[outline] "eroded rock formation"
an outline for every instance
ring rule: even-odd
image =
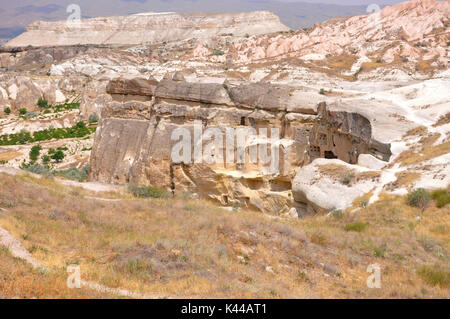
[[[158,83],[153,79],[115,79],[107,85],[107,93],[111,95],[113,101],[102,108],[100,122],[91,156],[91,180],[119,184],[156,185],[170,189],[176,193],[190,192],[218,201],[221,205],[249,207],[268,213],[279,214],[287,213],[295,203],[292,194],[292,183],[297,169],[309,163],[313,154],[310,148],[316,141],[315,135],[324,130],[324,124],[328,123],[327,133],[332,141],[342,135],[336,147],[343,147],[342,152],[333,147],[334,152],[350,163],[354,157],[345,157],[349,150],[359,153],[370,153],[372,142],[370,122],[358,114],[338,113],[327,113],[324,103],[318,108],[321,116],[317,116],[317,107],[311,107],[310,102],[303,97],[314,94],[292,87],[258,83],[234,86],[226,84],[202,83],[191,83],[183,81],[174,81],[170,76]],[[277,128],[277,135],[268,132],[267,138],[245,138],[243,161],[238,161],[239,152],[235,142],[231,154],[225,144],[226,140],[214,145],[212,153],[217,159],[223,153],[223,161],[208,162],[205,157],[199,162],[177,162],[173,161],[172,150],[179,140],[173,138],[174,130],[184,128],[191,136],[191,152],[195,153],[195,126],[199,122],[202,129],[215,128],[226,138],[229,129],[253,130]],[[251,149],[258,146],[258,156],[264,149],[278,159],[276,170],[271,166],[273,162],[252,161]],[[202,144],[204,148],[211,142],[205,139]],[[339,144],[341,140],[348,142]]]
[[[277,16],[267,11],[256,11],[245,13],[146,13],[127,16],[103,17],[82,20],[79,24],[69,24],[65,21],[53,22],[38,21],[27,27],[26,32],[5,44],[5,47],[20,47],[29,45],[38,47],[59,45],[60,46],[87,44],[104,45],[133,45],[145,43],[158,43],[196,38],[202,39],[223,34],[232,34],[236,36],[255,35],[289,30],[289,28],[283,25]]]

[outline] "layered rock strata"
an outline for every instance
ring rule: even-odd
[[[40,47],[51,46],[86,45],[90,44],[101,45],[134,45],[146,43],[150,44],[190,39],[194,38],[201,39],[227,34],[231,34],[235,36],[256,35],[289,30],[289,28],[283,25],[277,16],[267,10],[243,13],[148,13],[125,16],[103,17],[88,19],[82,19],[80,23],[67,23],[66,21],[50,22],[37,21],[26,28],[26,32],[5,44],[5,47],[18,47],[31,46]]]
[[[323,156],[326,149],[318,155],[314,154],[311,145],[315,145],[317,132],[322,132],[327,123],[329,128],[327,132],[332,140],[341,135],[336,147],[343,150],[331,149],[339,158],[351,162],[353,158],[346,157],[350,151],[356,157],[361,153],[370,153],[377,143],[371,137],[370,122],[360,115],[335,112],[327,112],[324,104],[313,105],[304,97],[315,94],[293,87],[258,83],[233,86],[227,84],[193,83],[166,78],[159,83],[153,79],[115,79],[107,85],[107,92],[113,100],[102,108],[100,122],[91,156],[91,180],[117,184],[156,185],[169,189],[176,193],[190,192],[217,201],[222,205],[246,207],[274,214],[287,213],[294,205],[291,185],[297,169],[309,163],[313,156]],[[196,130],[199,123],[203,132],[214,127],[224,138],[217,144],[204,137],[202,144],[203,150],[208,149],[216,160],[208,162],[206,157],[196,163],[194,156],[198,136]],[[174,162],[172,151],[180,140],[172,136],[176,129],[184,129],[192,138],[189,144],[192,162]],[[240,154],[237,134],[233,137],[232,150],[228,149],[226,143],[231,128],[235,133],[239,130],[252,133],[244,139],[244,152]],[[389,146],[382,146],[373,153],[381,158],[389,158]],[[261,161],[260,156],[266,150],[272,161]],[[258,160],[252,160],[253,148],[257,148]],[[270,133],[260,135],[265,130]],[[237,160],[242,154],[242,161]]]

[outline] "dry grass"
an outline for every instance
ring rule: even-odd
[[[450,112],[440,117],[438,121],[433,125],[433,127],[437,127],[450,123]]]
[[[205,201],[180,198],[141,200],[122,199],[115,202],[99,201],[83,197],[51,180],[2,175],[0,177],[0,207],[8,209],[0,216],[0,225],[21,241],[33,255],[51,269],[62,269],[69,264],[80,264],[84,280],[94,281],[112,287],[117,287],[164,296],[192,297],[331,298],[357,298],[448,297],[448,289],[427,283],[418,272],[424,265],[435,264],[444,269],[449,265],[449,210],[431,206],[422,213],[418,209],[407,206],[403,197],[384,196],[375,204],[361,209],[355,214],[344,212],[335,216],[320,216],[299,220],[275,220],[250,211],[230,212],[220,209]],[[64,273],[57,273],[51,280],[42,282],[39,294],[32,291],[26,296],[53,297],[47,291],[57,291],[65,285]],[[379,263],[382,269],[382,289],[367,289],[367,265]],[[3,281],[13,286],[15,280],[31,285],[32,270],[24,268],[23,273],[15,273]],[[348,224],[368,224],[360,231],[345,231]],[[22,296],[20,285],[14,293],[6,292],[0,284],[0,293],[9,296]],[[0,269],[14,269],[13,260],[1,258],[7,265]]]
[[[378,180],[381,176],[380,172],[376,171],[357,172],[356,170],[347,167],[343,165],[335,164],[327,164],[323,165],[319,165],[318,168],[321,176],[324,175],[342,183],[350,185],[354,182],[368,180]]]
[[[419,126],[417,127],[412,129],[406,132],[403,138],[414,136],[422,136],[426,135],[428,131],[427,127],[423,126]]]
[[[335,69],[344,71],[345,70],[350,70],[354,63],[356,63],[358,58],[354,55],[341,55],[339,56],[334,56],[327,58],[326,62],[328,67]]]
[[[413,136],[418,136],[422,138],[409,149],[401,153],[396,159],[393,163],[400,163],[403,165],[409,165],[418,164],[431,159],[441,156],[450,152],[450,142],[446,142],[438,145],[434,145],[441,135],[439,133],[433,134],[428,134],[420,127],[409,131],[406,135]]]
[[[20,298],[24,299],[35,298],[43,298],[47,299],[60,298],[68,298],[73,299],[84,298],[113,298],[114,296],[84,288],[78,289],[71,289],[67,288],[66,283],[67,274],[65,268],[59,267],[44,271],[45,270],[34,269],[23,261],[12,256],[7,249],[0,247],[0,299],[5,298]]]
[[[432,65],[431,67],[430,61],[418,61],[416,65],[416,71],[420,72],[421,73],[428,73],[432,72],[435,69]]]
[[[391,188],[393,191],[393,189],[397,189],[403,187],[408,187],[412,185],[416,181],[421,178],[421,177],[420,173],[407,171],[403,171],[396,174],[397,179],[393,184]]]

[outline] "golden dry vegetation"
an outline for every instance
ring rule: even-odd
[[[356,181],[371,180],[375,181],[379,179],[382,174],[378,171],[371,171],[359,172],[356,170],[343,165],[336,164],[332,163],[333,164],[317,165],[321,176],[326,176],[345,184],[350,184]]]
[[[357,213],[343,212],[307,218],[303,220],[270,218],[262,214],[249,211],[225,211],[204,200],[193,200],[186,196],[162,199],[133,199],[127,194],[117,195],[117,201],[97,200],[98,195],[63,186],[51,179],[0,174],[0,208],[0,226],[19,239],[32,255],[50,270],[44,276],[1,250],[0,255],[0,294],[6,297],[86,297],[90,298],[103,297],[93,291],[69,291],[64,287],[66,266],[72,264],[80,264],[83,279],[114,288],[121,288],[162,297],[316,298],[432,298],[449,296],[449,267],[450,223],[448,206],[440,209],[432,205],[423,211],[406,205],[403,196],[383,196],[380,201],[367,207],[361,207]],[[369,289],[366,284],[368,265],[377,263],[382,269],[382,289]]]

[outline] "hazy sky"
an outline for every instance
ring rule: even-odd
[[[404,2],[407,0],[277,0],[275,1],[286,2],[300,2],[321,3],[337,4],[344,5],[362,5],[377,4],[381,4],[390,5],[402,2]]]

